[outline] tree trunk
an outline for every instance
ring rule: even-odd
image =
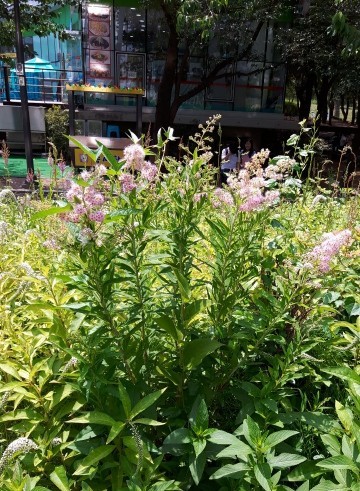
[[[317,92],[317,113],[319,117],[319,123],[327,123],[328,100],[328,96],[331,86],[330,81],[328,77],[325,77],[321,80],[319,89]]]
[[[343,120],[344,124],[347,120],[349,109],[349,101],[350,100],[346,99],[346,105],[345,102],[345,96],[343,95],[341,95],[341,110],[343,118]]]
[[[170,119],[170,109],[172,98],[172,92],[176,78],[177,68],[178,44],[178,37],[174,29],[170,32],[165,62],[164,68],[158,90],[155,118],[155,123],[154,130],[156,134],[161,127],[167,129],[172,122]]]
[[[296,87],[296,93],[298,101],[299,113],[299,121],[306,120],[308,119],[310,114],[312,97],[314,84],[314,76],[310,73],[305,79],[301,80],[299,84]]]
[[[351,124],[353,125],[355,124],[356,116],[356,107],[357,109],[356,103],[356,99],[357,98],[353,97],[352,104],[352,113]]]

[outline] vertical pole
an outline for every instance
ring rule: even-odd
[[[75,92],[71,90],[69,91],[68,92],[68,97],[69,117],[69,130],[70,136],[74,136],[75,134],[75,105],[74,96]]]
[[[23,128],[27,168],[27,172],[33,174],[34,172],[34,167],[32,149],[31,133],[28,100],[24,59],[24,48],[21,30],[20,11],[19,0],[14,0],[14,17],[15,25],[16,45],[17,67],[18,71],[23,72],[18,76],[23,120]]]
[[[138,134],[139,138],[141,136],[142,132],[142,95],[136,95],[136,127]]]
[[[5,89],[5,97],[7,102],[10,102],[10,97],[9,78],[9,67],[5,66],[3,68],[4,77]]]

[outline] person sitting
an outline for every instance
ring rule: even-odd
[[[253,141],[253,140],[249,138],[245,140],[244,147],[241,151],[240,154],[240,168],[244,168],[246,163],[250,161],[253,156],[256,152],[254,148]]]
[[[226,156],[222,161],[220,171],[220,176],[221,184],[226,184],[229,173],[233,172],[238,170],[238,149],[236,143],[229,144],[229,150]]]

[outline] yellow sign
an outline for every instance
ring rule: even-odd
[[[94,165],[94,161],[89,158],[86,154],[84,154],[82,150],[78,148],[74,148],[74,166],[77,167],[93,167]],[[117,149],[109,149],[110,153],[118,160],[120,160],[123,156],[123,150]],[[100,160],[98,163],[104,164],[102,165],[108,166],[109,164],[105,157],[101,155]]]
[[[16,53],[0,53],[0,58],[16,58]]]

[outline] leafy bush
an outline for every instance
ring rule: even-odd
[[[95,151],[80,147],[94,162],[94,169],[83,171],[56,202],[17,200],[8,189],[1,193],[0,262],[0,348],[3,355],[0,365],[0,431],[2,448],[0,486],[4,490],[119,490],[145,491],[209,489],[246,491],[356,489],[358,474],[358,320],[360,305],[358,289],[359,195],[315,195],[309,183],[304,187],[298,177],[313,154],[312,147],[298,148],[301,135],[293,135],[288,142],[296,156],[270,157],[264,149],[239,174],[230,177],[226,188],[215,188],[209,143],[217,118],[209,120],[193,138],[194,151],[184,150],[183,162],[165,156],[166,143],[175,139],[171,128],[149,149],[136,136],[119,163],[104,146]],[[110,166],[95,164],[99,156],[104,156]]]
[[[64,159],[69,159],[69,144],[68,140],[66,136],[69,132],[69,118],[68,111],[63,110],[60,106],[54,105],[46,111],[45,115],[46,131],[47,139],[56,147],[59,157],[62,152]]]

